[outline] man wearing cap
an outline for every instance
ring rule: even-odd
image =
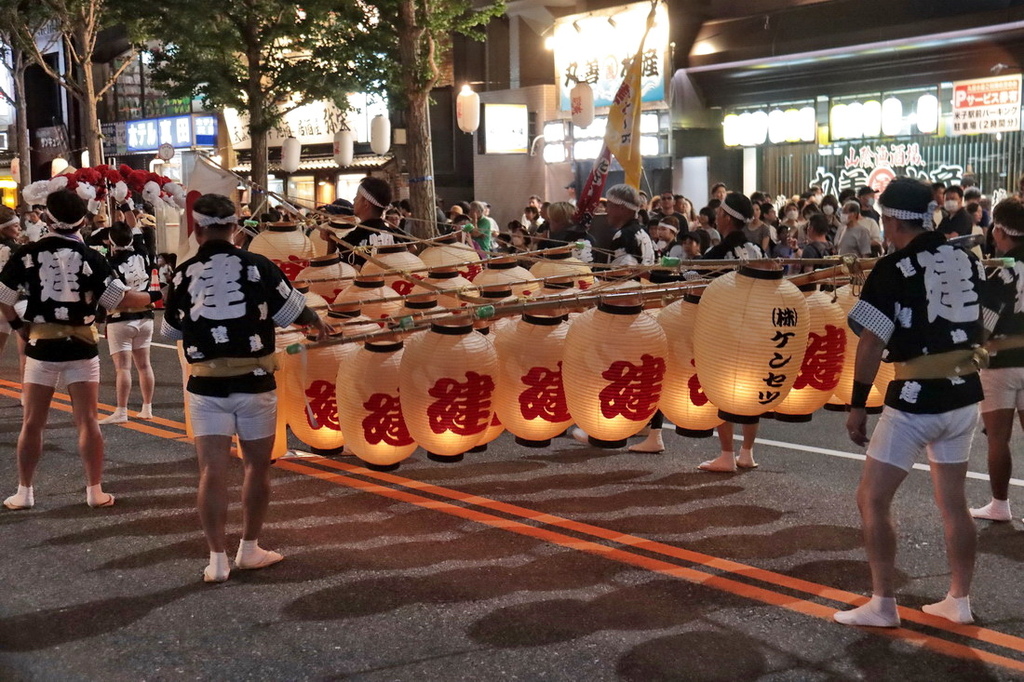
[[[881,225],[881,215],[874,209],[874,205],[876,193],[874,189],[866,185],[859,188],[857,192],[857,199],[861,206],[861,216],[872,219],[877,224]]]
[[[992,336],[986,346],[990,353],[990,365],[980,373],[984,394],[981,410],[988,446],[988,464],[991,500],[982,507],[970,509],[974,518],[1008,523],[1012,518],[1008,496],[1012,470],[1010,443],[1015,415],[1024,421],[1024,199],[1014,196],[999,203],[993,210],[992,238],[998,253],[1014,261],[1013,266],[1000,268],[986,281],[986,288],[990,293],[985,302],[985,315],[999,315]]]
[[[850,439],[859,446],[869,445],[857,496],[872,579],[872,600],[857,608],[834,615],[843,624],[894,628],[901,624],[895,597],[896,535],[890,512],[893,497],[921,453],[927,452],[935,496],[944,527],[952,582],[945,600],[922,607],[925,612],[959,623],[973,623],[969,599],[976,547],[975,529],[965,499],[965,481],[971,442],[975,432],[983,389],[979,375],[984,270],[974,256],[947,243],[943,235],[932,230],[928,204],[932,196],[928,186],[908,177],[895,178],[881,195],[882,221],[896,251],[880,259],[867,277],[859,301],[849,313],[849,327],[860,336],[855,362],[854,382],[847,428]],[[884,410],[868,442],[865,404],[883,355],[896,366],[895,378],[887,387]]]
[[[359,219],[359,224],[353,228],[343,222],[338,225],[343,229],[329,232],[329,236],[336,237],[330,241],[330,252],[339,251],[343,260],[356,267],[361,267],[366,261],[365,256],[376,246],[396,244],[395,236],[404,237],[404,233],[398,228],[393,227],[383,220],[384,211],[391,202],[392,194],[389,184],[383,179],[371,176],[361,179],[353,205],[354,216]]]
[[[614,253],[611,265],[653,265],[655,260],[655,251],[649,235],[637,219],[637,215],[642,206],[640,195],[637,189],[629,185],[619,184],[608,189],[606,193],[607,205],[606,211],[609,227],[614,230],[611,247]]]
[[[258,569],[282,560],[281,554],[258,547],[258,538],[270,500],[269,472],[275,436],[277,405],[275,389],[275,327],[286,327],[294,323],[315,327],[320,342],[327,337],[328,327],[269,259],[234,246],[233,237],[239,223],[232,200],[222,195],[207,194],[195,201],[193,214],[199,246],[196,256],[184,262],[175,271],[168,292],[162,330],[166,337],[181,341],[189,371],[186,402],[193,427],[200,472],[198,503],[200,518],[210,551],[210,560],[203,573],[205,582],[224,582],[229,576],[225,531],[227,513],[228,467],[233,435],[239,436],[244,467],[243,498],[243,535],[234,561],[237,569]]]
[[[71,398],[74,419],[78,432],[78,445],[86,474],[86,500],[90,507],[106,507],[114,505],[114,497],[102,490],[104,443],[96,418],[99,379],[98,338],[95,322],[98,306],[111,310],[120,306],[144,306],[160,298],[160,293],[130,291],[116,278],[103,255],[83,243],[78,234],[88,215],[85,202],[73,191],[60,190],[47,196],[47,210],[54,220],[48,235],[22,247],[0,272],[0,315],[27,340],[22,402],[24,407],[23,422],[17,445],[19,479],[18,492],[4,501],[4,506],[15,511],[34,507],[33,478],[42,453],[42,437],[55,387],[62,378]],[[19,288],[28,291],[27,308],[20,318],[12,307],[19,301]]]

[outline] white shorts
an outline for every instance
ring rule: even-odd
[[[909,472],[915,460],[923,450],[927,451],[929,461],[938,464],[953,464],[967,462],[979,415],[978,404],[973,404],[938,414],[912,414],[886,406],[871,436],[866,455],[872,458],[898,467]]]
[[[55,388],[62,377],[66,385],[82,382],[88,382],[99,383],[100,367],[98,356],[87,359],[56,362],[39,360],[32,358],[26,358],[23,383],[31,383]]]
[[[211,436],[215,435],[232,436],[237,433],[240,439],[244,441],[261,439],[274,435],[276,427],[277,413],[277,396],[275,390],[256,394],[244,393],[234,393],[226,397],[215,397],[188,393],[188,407],[195,436]]]
[[[1015,409],[1019,411],[1024,411],[1024,368],[1018,367],[1005,367],[1007,368],[986,369],[980,372],[981,381],[984,392],[984,398],[981,404],[981,412],[985,413],[1003,409]]]
[[[150,347],[153,335],[153,318],[147,318],[120,322],[109,322],[106,326],[106,333],[109,350],[111,355],[120,352],[125,352]]]

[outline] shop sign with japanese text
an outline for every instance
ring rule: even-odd
[[[1012,75],[955,82],[953,91],[952,110],[952,134],[957,135],[1019,131],[1021,127],[1021,98],[1022,78],[1020,73]]]

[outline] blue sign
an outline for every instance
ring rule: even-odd
[[[126,149],[128,153],[155,151],[164,143],[169,144],[176,149],[203,146],[209,147],[216,146],[217,132],[217,121],[215,116],[196,116],[184,115],[178,116],[130,121],[125,124],[126,140]]]

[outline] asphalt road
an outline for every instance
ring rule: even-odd
[[[0,680],[631,680],[1024,680],[1023,481],[1010,488],[1017,519],[1013,524],[978,523],[980,547],[973,595],[977,626],[954,626],[919,612],[919,605],[942,598],[948,585],[942,534],[926,470],[914,470],[898,495],[900,595],[905,627],[884,632],[838,626],[829,618],[870,590],[853,493],[861,466],[858,449],[845,439],[842,414],[821,413],[806,426],[764,421],[756,454],[761,468],[733,475],[697,472],[695,464],[717,453],[714,440],[686,440],[666,431],[667,452],[654,456],[599,450],[559,438],[546,450],[521,449],[507,435],[459,464],[437,465],[418,452],[392,475],[369,472],[352,459],[296,458],[279,464],[274,473],[275,498],[261,544],[284,552],[286,561],[263,571],[233,573],[228,583],[211,587],[200,580],[207,553],[193,505],[196,470],[192,445],[183,437],[180,379],[174,350],[153,348],[158,384],[155,421],[103,427],[107,445],[106,489],[118,496],[116,507],[92,511],[86,505],[70,415],[59,398],[52,413],[32,511],[0,513]],[[16,483],[14,447],[20,423],[14,354],[9,346],[0,357],[0,491],[8,496]],[[972,457],[969,497],[977,505],[988,500],[984,445],[979,432]],[[113,367],[104,356],[101,403],[113,403]],[[231,515],[232,546],[241,522],[236,504]],[[238,499],[241,467],[232,481]]]

